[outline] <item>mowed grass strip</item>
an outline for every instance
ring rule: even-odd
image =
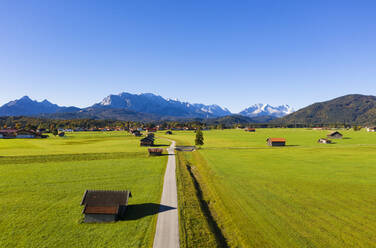
[[[163,177],[168,156],[154,157],[148,157],[146,148],[140,148],[138,140],[131,137],[123,136],[115,138],[115,144],[111,142],[114,136],[103,133],[99,133],[105,144],[113,144],[107,149],[97,144],[97,149],[108,153],[92,153],[89,147],[81,146],[75,154],[67,153],[75,150],[68,146],[67,151],[57,154],[50,149],[36,148],[32,146],[32,141],[40,142],[40,140],[17,140],[17,142],[27,144],[23,147],[7,148],[11,153],[18,154],[18,157],[4,157],[0,159],[0,247],[151,247],[153,238],[163,183]],[[90,224],[83,224],[82,206],[80,204],[85,189],[131,190],[133,196],[130,200],[125,220],[114,223]],[[49,141],[51,146],[61,148],[64,139],[53,138]],[[90,139],[90,133],[83,136],[72,134],[72,139],[81,140]],[[22,149],[27,154],[43,154],[45,155],[22,156]],[[113,147],[122,152],[111,152]],[[3,139],[3,147],[7,144]],[[10,163],[13,158],[16,163]],[[34,150],[28,153],[28,149]],[[7,163],[3,163],[7,159]]]
[[[330,132],[299,129],[257,129],[255,133],[247,133],[241,130],[208,131],[204,133],[206,145],[193,156],[203,187],[218,222],[232,247],[373,247],[376,243],[376,161],[376,135],[372,133],[341,130],[345,138],[337,141],[333,145],[318,144],[316,140]],[[276,148],[266,146],[265,137],[285,137],[291,146]],[[192,143],[195,135],[189,132],[175,132],[175,139]]]
[[[217,240],[213,229],[208,222],[206,214],[202,208],[198,194],[199,194],[198,190],[195,186],[194,180],[190,174],[188,168],[191,157],[189,153],[181,152],[177,152],[177,184],[179,195],[178,193],[180,237],[180,247],[184,248],[195,247],[220,247],[221,243]]]

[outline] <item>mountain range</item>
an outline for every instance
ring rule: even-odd
[[[0,116],[39,116],[53,118],[69,119],[74,118],[109,119],[128,120],[147,120],[168,119],[191,118],[200,118],[204,119],[221,117],[233,115],[228,109],[215,105],[194,104],[173,99],[167,99],[151,93],[137,94],[123,93],[116,95],[110,95],[106,97],[100,102],[86,108],[68,107],[62,107],[45,100],[40,102],[30,99],[27,95],[21,98],[7,103],[0,107]],[[240,112],[239,115],[247,117],[249,121],[270,120],[290,113],[294,110],[287,105],[282,105],[277,107],[273,107],[267,104],[256,104]],[[256,118],[261,116],[264,118]]]
[[[0,116],[31,116],[62,119],[76,119],[80,118],[121,120],[126,121],[130,120],[137,121],[170,120],[204,119],[216,123],[228,122],[229,123],[264,123],[268,122],[286,124],[329,124],[333,123],[362,124],[376,124],[376,96],[353,94],[340,97],[327,101],[315,103],[299,110],[295,112],[289,105],[283,105],[275,107],[265,104],[256,104],[251,106],[236,114],[232,113],[227,109],[216,105],[193,104],[171,99],[166,99],[160,96],[149,93],[143,94],[122,93],[117,95],[110,95],[106,97],[100,102],[86,108],[68,107],[62,107],[45,100],[40,102],[33,100],[26,96],[14,101],[7,103],[0,107]]]
[[[296,123],[303,124],[329,124],[334,123],[359,124],[364,125],[371,124],[376,125],[376,96],[355,94],[350,94],[327,101],[323,102],[315,103],[286,116],[272,121],[277,123],[292,124]]]

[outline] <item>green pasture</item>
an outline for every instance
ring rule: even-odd
[[[135,137],[127,132],[121,131],[116,131],[114,132],[84,132],[66,133],[66,137],[61,137],[50,135],[50,137],[45,139],[0,139],[0,156],[19,156],[40,155],[63,154],[99,153],[133,152],[145,151],[145,148],[140,147],[139,144],[140,137]],[[167,144],[165,141],[156,139],[156,144]]]
[[[376,247],[376,133],[368,133],[364,131],[338,130],[344,135],[344,139],[336,140],[334,144],[318,144],[316,140],[327,135],[331,131],[320,131],[304,129],[257,129],[255,133],[249,133],[242,130],[220,130],[204,131],[205,145],[195,153],[190,163],[195,169],[211,209],[228,242],[230,247]],[[183,144],[194,144],[194,132],[175,132],[169,137]],[[265,141],[267,137],[282,137],[287,139],[287,147],[268,147]]]
[[[68,133],[66,138],[52,137],[45,139],[25,140],[0,140],[0,247],[150,247],[152,243],[156,220],[162,188],[164,171],[167,161],[165,156],[159,157],[148,157],[146,148],[139,147],[139,139],[128,135],[124,132],[87,132],[83,133]],[[83,224],[82,206],[79,205],[85,189],[106,189],[119,190],[130,189],[133,195],[130,199],[125,219],[116,223],[104,224]],[[167,145],[168,142],[157,139],[157,143]]]

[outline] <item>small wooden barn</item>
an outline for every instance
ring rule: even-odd
[[[331,140],[323,138],[320,138],[318,141],[318,143],[327,144],[331,144],[332,143]]]
[[[334,132],[333,132],[327,135],[328,138],[333,139],[341,139],[343,136],[340,132],[336,131]]]
[[[147,137],[146,137],[140,140],[140,146],[153,146],[154,144],[154,138],[153,138],[149,136]]]
[[[138,130],[130,130],[131,134],[137,137],[143,136],[142,135],[142,133]]]
[[[248,132],[254,132],[257,130],[254,128],[246,128],[245,131]]]
[[[86,190],[82,200],[81,205],[84,205],[83,213],[85,216],[84,221],[85,223],[106,222],[111,222],[116,221],[124,217],[129,197],[132,197],[131,192],[127,190],[123,191],[96,190]]]
[[[367,127],[367,131],[370,132],[376,132],[376,127]]]
[[[150,156],[161,156],[163,152],[163,149],[161,148],[149,148],[148,151]]]
[[[285,146],[286,142],[286,139],[282,138],[269,138],[266,140],[268,145],[271,146]]]

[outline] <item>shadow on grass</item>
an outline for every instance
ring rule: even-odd
[[[349,137],[344,137],[341,139],[352,139]]]
[[[176,209],[176,208],[164,205],[152,203],[144,203],[142,204],[138,204],[128,205],[124,217],[119,220],[122,221],[137,220],[143,218],[145,218],[143,217],[154,215],[163,212],[171,210]]]
[[[165,147],[163,146],[169,146],[171,145],[161,144],[154,144],[153,147],[163,147],[161,146]]]

